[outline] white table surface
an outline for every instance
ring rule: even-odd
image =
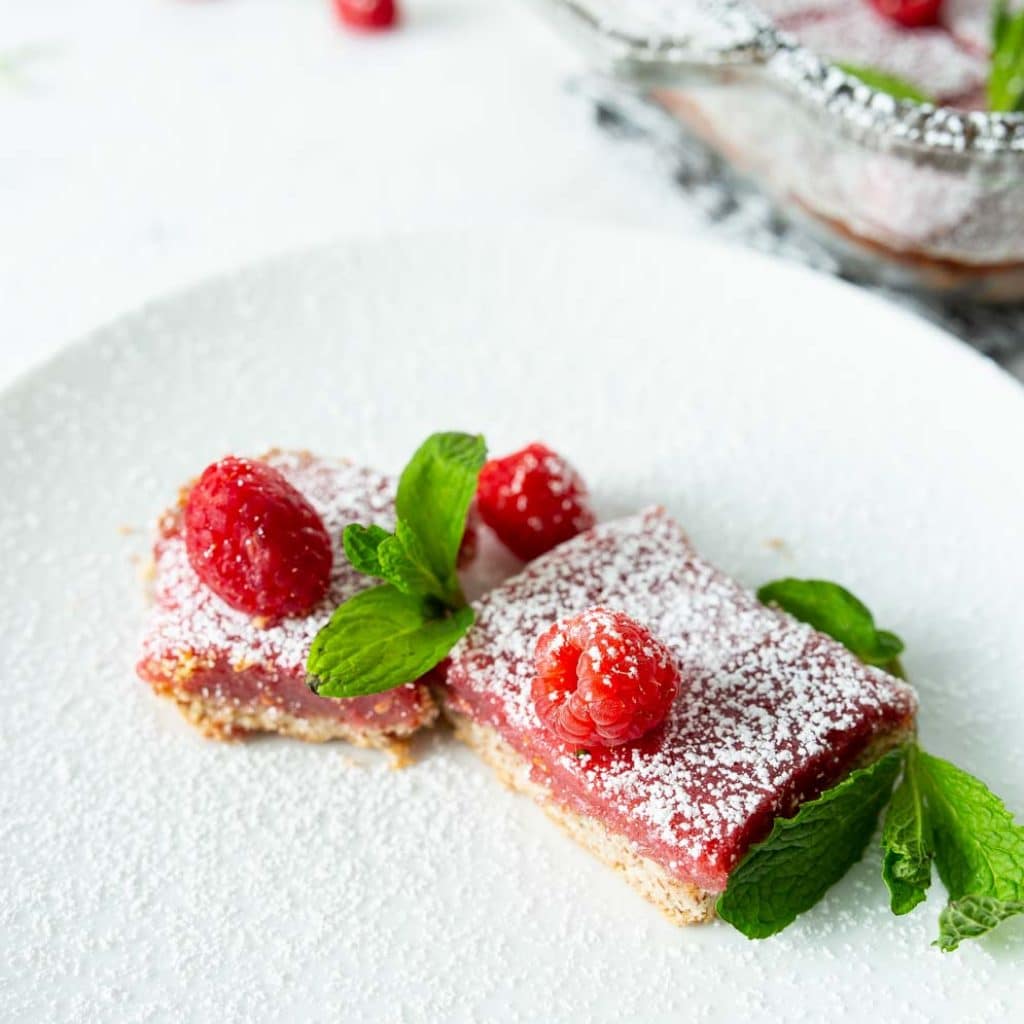
[[[344,31],[326,0],[0,0],[0,387],[65,344],[129,309],[209,275],[285,250],[350,234],[557,219],[634,225],[686,236],[710,232],[702,190],[720,198],[716,181],[698,183],[689,195],[674,182],[676,157],[649,143],[626,145],[596,127],[592,104],[566,87],[581,62],[523,0],[404,0],[405,24],[397,31],[369,37]],[[784,239],[763,238],[764,204],[741,202],[726,235],[799,258]],[[1024,380],[1024,345],[1016,345],[1018,318],[999,314],[992,325],[1000,337],[1002,364]],[[933,315],[989,351],[996,351],[988,316]]]
[[[406,22],[400,31],[372,37],[349,34],[337,24],[328,0],[0,0],[0,324],[0,387],[71,339],[143,302],[220,270],[298,246],[347,234],[557,217],[640,225],[680,232],[700,231],[700,216],[667,179],[595,128],[590,105],[565,89],[578,60],[522,0],[405,0]]]

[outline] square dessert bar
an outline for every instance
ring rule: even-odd
[[[426,687],[416,682],[385,693],[349,699],[323,699],[309,690],[305,666],[312,640],[339,604],[374,582],[351,568],[341,548],[342,529],[351,522],[394,528],[395,480],[365,468],[304,453],[274,451],[263,457],[309,500],[321,517],[334,546],[331,582],[324,599],[307,615],[268,624],[229,606],[200,580],[189,562],[181,522],[188,489],[161,519],[155,549],[154,603],[137,672],[160,694],[173,698],[189,720],[209,736],[232,739],[253,732],[278,732],[313,742],[340,738],[365,746],[388,746],[433,721],[438,713]]]
[[[708,920],[731,871],[751,845],[768,834],[774,817],[790,814],[859,765],[869,762],[910,735],[917,703],[912,688],[880,670],[864,666],[834,640],[770,607],[702,559],[667,512],[657,508],[594,528],[539,559],[476,603],[477,624],[453,651],[440,692],[458,736],[478,750],[510,785],[529,793],[580,842],[626,875],[626,879],[680,924]],[[554,622],[596,605],[620,610],[648,627],[672,652],[681,667],[681,689],[665,724],[636,743],[614,748],[571,749],[542,725],[530,697],[535,640]]]

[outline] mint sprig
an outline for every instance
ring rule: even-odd
[[[930,882],[933,861],[951,898],[940,916],[938,945],[945,951],[955,950],[963,939],[979,937],[1009,917],[1024,912],[1024,828],[1017,826],[1001,800],[976,778],[951,763],[912,746],[908,749],[903,779],[896,792],[882,835],[883,877],[890,890],[894,913],[905,913],[921,901]]]
[[[766,604],[774,604],[801,621],[834,638],[866,664],[880,667],[902,679],[903,671],[898,657],[904,648],[902,640],[893,633],[877,628],[871,611],[852,593],[836,583],[824,580],[785,578],[764,585],[757,592],[758,599]]]
[[[397,524],[393,534],[376,525],[349,524],[344,530],[343,541],[346,557],[359,572],[384,580],[403,593],[431,595],[451,609],[465,604],[456,574],[456,564],[469,506],[475,493],[478,475],[486,457],[486,447],[482,436],[450,432],[431,435],[414,454],[400,477],[396,498]]]
[[[865,769],[856,771],[816,799],[801,806],[793,818],[776,820],[769,837],[752,848],[732,873],[717,906],[719,915],[753,939],[775,934],[820,899],[826,890],[861,856],[882,807],[889,802],[882,833],[882,873],[894,915],[906,914],[924,900],[934,864],[951,898],[940,915],[938,947],[951,952],[965,939],[980,937],[1011,916],[1024,913],[1024,827],[1017,825],[1001,800],[979,780],[949,762],[926,753],[915,743],[910,743]],[[903,644],[892,635],[875,629],[872,613],[845,589],[824,581],[779,580],[760,589],[759,598],[776,603],[840,641],[863,660],[877,662]],[[902,778],[893,793],[892,786],[902,764]]]
[[[384,584],[359,593],[337,609],[330,621],[314,639],[309,659],[309,670],[317,676],[316,693],[326,697],[356,697],[392,689],[419,678],[439,663],[473,622],[473,612],[468,606],[443,615],[430,598],[402,593],[390,585]]]
[[[992,39],[989,77],[987,86],[989,106],[993,112],[1024,112],[1024,10],[1010,12],[1008,0],[995,0],[992,11]]]
[[[932,103],[933,99],[913,84],[899,77],[875,68],[845,63],[836,63],[838,67],[847,74],[859,80],[871,88],[901,100],[908,100],[920,103]]]
[[[343,544],[345,555],[352,566],[360,573],[383,579],[383,573],[378,552],[381,544],[392,536],[390,532],[377,525],[364,526],[355,523],[347,525],[343,532]]]
[[[931,880],[931,865],[934,852],[931,825],[924,812],[924,799],[918,767],[918,753],[915,745],[910,745],[907,751],[903,777],[894,793],[885,818],[881,842],[883,853],[882,877],[890,893],[890,907],[895,916],[906,914],[924,900]]]
[[[486,457],[486,446],[482,436],[451,432],[432,435],[416,452],[401,476],[396,497],[396,510],[398,519],[397,540],[405,546],[411,537],[416,540],[418,551],[405,551],[420,566],[435,577],[458,604],[462,599],[456,575],[456,562],[465,527],[468,509],[476,491],[478,476]]]
[[[926,812],[934,837],[934,862],[951,900],[940,919],[940,947],[947,951],[957,948],[960,939],[980,935],[1007,917],[1024,912],[1024,827],[1017,825],[1001,800],[978,779],[949,762],[920,751],[916,769],[922,778]]]
[[[478,475],[487,454],[482,436],[451,432],[431,435],[417,450],[400,477],[396,499],[397,524],[393,533],[375,525],[348,524],[343,533],[343,547],[350,564],[361,573],[384,581],[383,585],[362,592],[340,606],[314,639],[307,663],[312,688],[321,696],[345,698],[384,691],[417,679],[441,662],[475,619],[466,603],[457,578],[456,561]]]
[[[717,914],[750,938],[764,938],[779,932],[812,906],[860,859],[875,830],[878,815],[886,803],[900,769],[901,753],[894,750],[864,769],[857,770],[816,799],[804,803],[793,818],[777,818],[768,837],[751,849],[730,875],[725,892],[718,898]]]
[[[813,801],[805,803],[791,819],[777,819],[769,836],[751,849],[733,872],[716,906],[720,916],[750,938],[764,938],[777,933],[821,899],[825,892],[862,856],[880,812],[892,795],[882,834],[883,878],[889,889],[893,914],[906,914],[926,898],[933,862],[951,898],[939,917],[939,948],[954,951],[963,940],[982,936],[1008,918],[1024,912],[1024,828],[1016,824],[1004,805],[982,782],[957,767],[910,744],[846,778]],[[891,789],[902,764],[903,776],[894,793]]]

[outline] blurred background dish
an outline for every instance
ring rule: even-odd
[[[978,28],[977,0],[960,0],[957,33],[939,28],[912,29],[889,25],[863,0],[837,6],[826,1],[764,0],[763,7],[812,43],[831,50],[857,65],[871,63],[862,76],[817,54],[778,29],[766,14],[741,0],[692,0],[673,4],[658,0],[541,0],[553,20],[584,47],[595,67],[609,79],[657,103],[740,172],[760,184],[784,213],[828,247],[844,272],[857,278],[946,297],[986,303],[1017,302],[1024,293],[1024,114],[981,111],[988,60]],[[892,95],[908,83],[933,96],[938,106]]]
[[[797,206],[776,201],[650,97],[650,91],[595,70],[575,36],[565,40],[538,12],[551,13],[553,0],[407,0],[366,14],[365,0],[93,0],[7,5],[0,51],[0,109],[10,156],[0,182],[4,246],[0,248],[0,385],[71,338],[157,296],[219,271],[290,248],[358,234],[471,224],[504,224],[549,218],[655,228],[678,237],[714,236],[857,281],[878,278],[876,257],[854,249]],[[926,293],[870,284],[871,290],[932,319],[1024,378],[1024,305],[975,301],[956,291]],[[630,10],[693,12],[697,0],[635,0]],[[355,16],[397,20],[377,31],[350,27]],[[965,0],[943,0],[943,11],[956,12]]]

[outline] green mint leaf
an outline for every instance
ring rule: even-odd
[[[940,935],[936,943],[944,952],[954,951],[964,939],[976,938],[986,933],[1011,916],[1024,913],[1024,902],[999,900],[992,897],[967,896],[957,900],[951,900],[943,910],[939,917]]]
[[[467,512],[476,489],[478,475],[487,454],[483,436],[454,432],[431,435],[415,453],[400,478],[396,500],[398,518],[416,538],[422,559],[429,571],[440,583],[449,605],[463,604],[455,569],[457,556],[465,528]]]
[[[993,9],[991,34],[992,40],[988,89],[989,106],[992,111],[1003,112],[1024,112],[1024,11],[1010,12],[1007,0],[996,0]]]
[[[313,640],[307,664],[312,687],[320,696],[342,698],[380,692],[416,680],[439,663],[474,621],[474,613],[465,604],[455,567],[469,508],[486,453],[483,437],[457,433],[443,433],[431,435],[415,453],[400,478],[396,499],[397,520],[394,534],[376,525],[349,524],[342,535],[346,557],[358,572],[384,580],[385,584],[356,595],[339,607]]]
[[[1011,20],[1008,5],[1008,0],[994,0],[991,10],[991,35],[993,46],[993,50],[997,50],[1004,37]]]
[[[378,551],[382,543],[392,536],[388,531],[376,525],[365,527],[358,524],[349,524],[343,532],[343,545],[346,556],[351,565],[360,573],[383,579],[383,573],[379,558]]]
[[[355,697],[383,691],[414,681],[441,662],[475,619],[472,609],[464,607],[447,616],[431,598],[405,594],[387,584],[361,592],[340,606],[314,639],[307,663],[307,670],[312,678],[311,686],[317,694],[327,697]]]
[[[921,784],[932,829],[936,867],[952,901],[939,927],[950,931],[950,939],[940,935],[939,943],[943,949],[954,949],[958,941],[952,929],[963,926],[963,937],[980,935],[989,928],[978,930],[986,919],[997,922],[1020,911],[1024,905],[1024,827],[1017,825],[1001,800],[979,780],[949,762],[921,751],[918,756]]]
[[[1003,803],[983,782],[949,762],[921,751],[919,757],[923,778],[923,786],[933,826],[936,863],[941,878],[954,900],[966,895],[990,896],[1009,900],[1024,899],[1024,828],[1015,824],[1012,816]]]
[[[394,535],[378,526],[364,527],[358,524],[350,524],[343,533],[343,544],[349,561],[359,572],[387,581],[403,593],[434,597],[446,605],[457,605],[456,597],[434,575],[427,563],[418,540],[404,521],[399,520]]]
[[[917,746],[911,745],[907,751],[903,778],[894,793],[885,817],[881,841],[883,853],[882,876],[889,891],[892,912],[897,915],[908,913],[925,899],[926,891],[930,884],[933,849],[930,820],[926,811],[918,766]]]
[[[899,750],[890,752],[866,768],[857,770],[813,801],[804,803],[793,818],[776,819],[768,838],[753,847],[730,875],[726,890],[717,900],[717,914],[750,938],[765,938],[778,932],[819,901],[825,893],[861,857],[875,829],[879,813],[888,800],[904,754]]]
[[[838,67],[847,74],[858,79],[869,87],[902,100],[909,100],[920,103],[933,103],[933,99],[910,82],[896,76],[872,67],[854,65],[846,63],[837,63]]]
[[[764,585],[757,592],[758,599],[767,604],[775,604],[793,616],[834,638],[867,664],[881,667],[902,678],[903,673],[897,657],[903,651],[903,644],[899,637],[889,631],[877,629],[871,612],[855,595],[837,584],[828,581],[785,578]]]
[[[451,593],[433,573],[417,537],[403,520],[399,520],[396,526],[396,533],[381,544],[378,553],[383,577],[404,593],[434,596],[444,604],[455,604],[457,596]]]

